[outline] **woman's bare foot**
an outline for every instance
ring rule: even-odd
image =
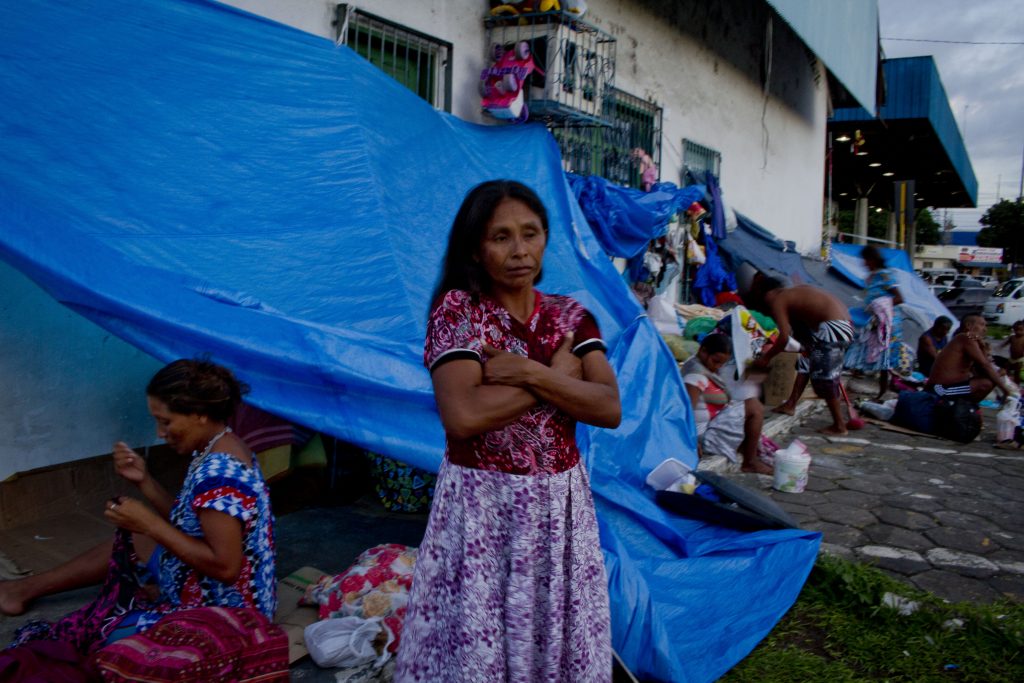
[[[748,463],[745,462],[741,467],[741,472],[750,472],[760,474],[769,475],[773,475],[773,468],[764,463],[760,459],[756,459],[752,462]]]
[[[847,428],[842,427],[838,427],[835,425],[829,425],[829,426],[822,428],[818,430],[821,434],[836,436],[844,436],[848,434]]]
[[[795,407],[787,402],[784,402],[774,408],[772,412],[781,414],[790,415],[790,416],[795,415]]]
[[[28,601],[18,588],[18,580],[7,580],[5,581],[0,581],[0,614],[8,616],[16,616],[22,614],[26,611]]]

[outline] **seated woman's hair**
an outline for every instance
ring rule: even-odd
[[[546,237],[549,233],[548,215],[543,203],[534,191],[522,183],[512,180],[492,180],[477,185],[468,192],[454,220],[450,234],[441,277],[431,299],[431,308],[436,307],[447,292],[458,289],[477,295],[486,291],[490,285],[489,276],[476,258],[488,224],[499,204],[506,199],[519,200],[539,217]],[[534,284],[540,281],[539,273]]]
[[[728,353],[731,355],[731,340],[728,335],[717,333],[710,333],[705,336],[701,342],[700,349],[709,354]]]
[[[217,421],[227,421],[234,413],[249,388],[246,384],[236,379],[230,370],[208,361],[181,359],[169,364],[156,373],[147,386],[146,394],[165,403],[170,410],[178,414],[206,416]]]

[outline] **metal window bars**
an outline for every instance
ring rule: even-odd
[[[699,182],[703,183],[704,171],[710,170],[716,177],[720,177],[721,156],[720,152],[687,139],[682,139],[683,157],[683,175],[689,174]]]
[[[506,16],[489,16],[484,19],[487,36],[486,63],[492,61],[497,47],[503,50],[513,50],[521,44],[527,45],[538,69],[529,76],[525,96],[531,120],[541,120],[551,123],[585,125],[602,125],[606,111],[605,98],[614,85],[616,40],[609,34],[567,12],[546,12]]]
[[[347,46],[437,108],[450,112],[452,101],[452,44],[365,12],[346,3],[335,6],[336,41]]]
[[[565,170],[582,175],[598,175],[623,186],[638,188],[642,186],[642,174],[639,154],[634,150],[640,150],[649,155],[656,167],[660,168],[662,124],[662,107],[622,91],[616,89],[606,93],[604,117],[605,125],[584,127],[577,125],[548,123],[561,150]]]

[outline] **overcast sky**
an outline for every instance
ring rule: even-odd
[[[1019,0],[879,0],[882,46],[886,57],[933,56],[967,149],[978,183],[978,210],[949,210],[956,227],[981,228],[977,222],[986,209],[1000,199],[1016,199],[1020,185],[1024,144],[1024,43],[1024,4]],[[886,39],[907,38],[939,41],[1014,42],[1018,45],[986,45],[899,41]],[[936,218],[940,221],[943,212],[939,209]]]

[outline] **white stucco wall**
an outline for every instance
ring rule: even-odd
[[[824,72],[784,22],[770,14],[766,5],[752,0],[589,0],[586,20],[617,37],[616,87],[664,107],[661,179],[679,183],[684,137],[722,153],[721,183],[726,203],[807,252],[820,248],[824,173],[824,148],[828,93]],[[453,44],[453,114],[470,121],[496,123],[479,112],[478,76],[486,64],[487,44],[482,21],[486,4],[477,0],[355,0],[350,5]],[[227,0],[229,4],[333,40],[334,3],[323,0]],[[772,16],[772,67],[767,107],[760,78],[768,17]]]
[[[781,21],[773,17],[772,69],[767,107],[759,77],[768,11],[758,14],[749,0],[702,3],[673,3],[677,6],[694,5],[689,12],[679,12],[696,36],[665,21],[663,15],[637,11],[637,3],[626,0],[599,0],[591,3],[587,19],[618,37],[616,87],[658,103],[664,108],[661,179],[679,183],[682,164],[682,139],[688,139],[720,151],[722,158],[720,180],[726,204],[752,218],[781,238],[795,241],[802,252],[820,248],[827,90],[823,73],[816,84],[817,63],[809,61],[803,45]],[[702,12],[704,5],[718,5],[718,12]]]
[[[58,303],[26,277],[0,260],[0,350],[0,417],[0,481],[17,472],[110,452],[114,442],[121,439],[136,446],[156,443],[153,422],[147,411],[144,393],[146,383],[161,364]]]

